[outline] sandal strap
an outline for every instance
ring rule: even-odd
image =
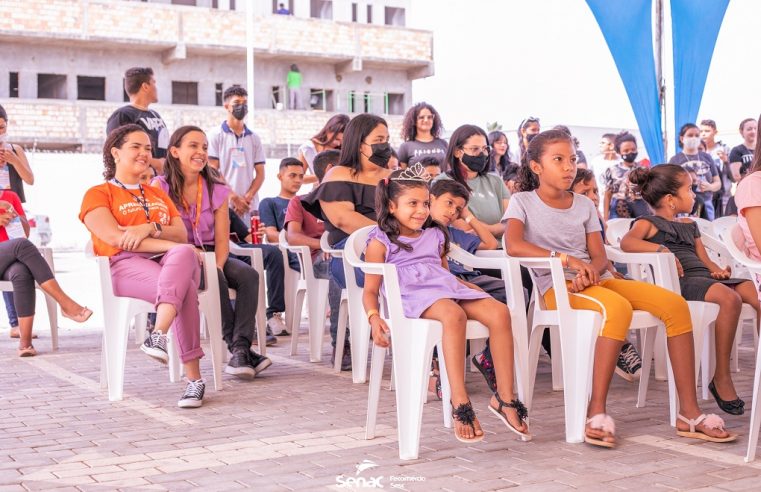
[[[689,432],[695,432],[696,425],[701,425],[699,424],[708,418],[704,413],[700,415],[694,419],[688,419],[680,414],[678,414],[677,418],[682,421],[688,424],[690,428]],[[719,417],[713,414],[710,414],[715,417],[721,421],[721,426],[723,429],[723,420]],[[710,422],[714,423],[715,421]]]
[[[452,415],[457,421],[466,425],[469,425],[475,430],[474,424],[476,417],[474,410],[470,401],[463,403],[459,404],[456,409],[450,400],[450,404],[453,408]]]
[[[497,410],[501,414],[504,407],[513,408],[517,413],[519,419],[523,422],[527,419],[528,415],[528,411],[524,404],[518,399],[513,399],[508,403],[504,402],[500,397],[498,393],[495,392],[494,395],[498,402],[499,406]]]

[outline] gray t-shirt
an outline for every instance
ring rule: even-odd
[[[704,152],[700,152],[695,156],[687,156],[684,152],[680,152],[672,157],[669,161],[669,164],[674,164],[681,165],[687,171],[695,174],[698,180],[711,184],[714,178],[719,175],[718,169],[710,155]],[[705,201],[712,200],[714,192],[708,191],[696,193]],[[697,183],[692,184],[697,186]]]
[[[535,191],[517,193],[512,196],[503,220],[514,219],[521,221],[524,225],[524,237],[526,241],[539,247],[567,254],[586,262],[591,261],[587,245],[587,234],[602,231],[597,211],[592,201],[583,195],[573,193],[574,199],[571,207],[567,209],[556,209],[544,203]],[[537,287],[542,295],[553,286],[550,270],[533,270]],[[575,278],[576,272],[566,269],[564,277],[568,280]],[[608,271],[600,278],[613,278]]]
[[[405,162],[409,165],[413,165],[423,158],[430,156],[434,157],[441,163],[446,155],[448,144],[444,139],[438,138],[430,142],[408,141],[402,143],[398,151],[398,158],[400,162]]]
[[[467,205],[472,214],[480,221],[486,224],[495,224],[501,221],[504,211],[503,200],[510,198],[510,193],[501,178],[493,174],[487,173],[466,181],[471,190],[470,198]],[[448,174],[442,173],[434,179],[434,182],[443,179],[452,179]]]

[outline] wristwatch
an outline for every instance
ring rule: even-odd
[[[154,230],[151,234],[152,239],[153,238],[159,238],[161,235],[163,231],[162,229],[162,225],[158,222],[152,222],[152,227],[153,225]]]

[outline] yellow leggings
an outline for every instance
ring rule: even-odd
[[[630,280],[608,279],[601,281],[599,285],[589,287],[577,294],[569,294],[569,301],[572,308],[600,312],[604,317],[604,324],[600,335],[614,340],[625,341],[633,315],[633,310],[640,310],[649,312],[665,323],[667,337],[677,336],[692,331],[691,319],[688,305],[684,298],[677,294],[668,290],[648,283]],[[554,289],[550,289],[543,296],[548,309],[556,309]]]

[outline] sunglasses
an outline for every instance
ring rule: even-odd
[[[525,129],[526,125],[532,123],[538,123],[540,122],[539,118],[533,117],[534,116],[529,116],[522,121],[520,127],[521,129]]]

